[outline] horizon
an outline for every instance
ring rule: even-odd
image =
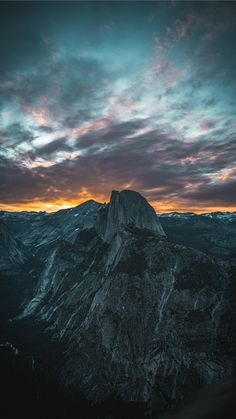
[[[108,201],[110,189],[131,189],[139,191],[159,213],[178,212],[192,212],[196,213],[236,211],[236,98],[236,43],[232,41],[236,36],[235,20],[236,14],[236,2],[106,2],[0,2],[1,41],[0,71],[0,206],[3,211],[43,211],[52,212],[77,205],[90,199],[100,202]]]
[[[73,205],[71,206],[67,204],[61,206],[59,203],[59,205],[55,210],[55,208],[50,210],[50,209],[18,209],[18,210],[14,207],[10,210],[4,209],[4,208],[0,206],[0,211],[7,212],[34,212],[38,213],[43,212],[49,213],[48,214],[57,212],[61,210],[67,209],[74,208],[87,202],[91,200],[95,201],[96,203],[103,204],[109,204],[110,200],[109,198],[106,200],[97,200],[93,198],[89,198],[79,202],[73,202]],[[214,210],[212,209],[203,211],[193,210],[192,211],[187,209],[186,210],[178,211],[179,210],[162,211],[158,210],[158,202],[156,205],[151,202],[147,200],[148,202],[154,209],[158,216],[159,215],[166,214],[175,212],[178,213],[193,213],[197,215],[202,215],[207,213],[218,212],[230,212],[228,213],[236,212],[236,209],[228,210],[229,211],[221,210]],[[28,208],[28,204],[27,203],[27,208]]]

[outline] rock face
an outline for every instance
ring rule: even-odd
[[[214,382],[231,374],[235,365],[236,332],[236,313],[234,301],[234,273],[223,264],[199,251],[169,242],[154,211],[142,196],[132,191],[113,192],[108,205],[97,205],[95,210],[88,210],[89,221],[85,222],[86,215],[77,230],[56,242],[45,259],[45,266],[41,273],[32,298],[25,304],[22,316],[45,322],[55,338],[61,339],[65,345],[65,362],[60,375],[61,382],[67,387],[78,388],[90,399],[100,401],[110,396],[117,396],[129,401],[142,401],[157,409],[162,409],[182,398],[204,384]]]
[[[103,236],[104,240],[108,242],[111,242],[115,235],[123,232],[126,228],[135,228],[152,232],[154,234],[161,236],[166,236],[153,208],[148,203],[145,198],[135,191],[128,190],[124,190],[120,192],[116,191],[112,191],[110,203],[108,209],[107,219]]]
[[[19,266],[24,263],[24,261],[26,258],[26,250],[21,242],[13,237],[12,236],[7,225],[5,221],[0,221],[0,272],[6,274],[11,273],[19,269]]]

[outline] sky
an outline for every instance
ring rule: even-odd
[[[129,1],[55,2],[0,2],[0,209],[9,211],[32,210],[54,211],[76,205],[89,199],[107,203],[112,189],[132,189],[142,193],[159,212],[177,211],[181,212],[236,211],[236,2],[167,2]]]

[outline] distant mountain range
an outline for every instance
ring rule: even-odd
[[[220,258],[232,258],[236,257],[236,212],[214,212],[201,214],[172,212],[171,213],[157,214],[165,231],[169,239],[176,243],[186,245],[211,254]],[[54,242],[55,240],[64,238],[70,241],[83,226],[83,222],[88,223],[96,216],[98,210],[107,206],[93,200],[89,200],[75,207],[61,210],[53,213],[41,212],[14,212],[0,211],[0,222],[4,220],[4,228],[11,229],[13,239],[20,238],[21,242],[28,247],[30,245],[37,248]],[[33,253],[35,249],[31,249]]]
[[[49,364],[55,373],[56,381],[66,391],[80,394],[94,403],[104,403],[108,398],[130,403],[142,403],[143,410],[163,411],[178,403],[203,386],[231,376],[235,367],[236,331],[235,284],[236,262],[236,213],[213,213],[198,215],[190,213],[173,213],[157,216],[154,210],[140,194],[134,191],[112,191],[110,204],[101,204],[92,200],[75,207],[52,213],[38,212],[0,213],[0,229],[1,243],[0,262],[1,276],[0,287],[3,340],[2,345],[11,339],[10,344],[16,349],[26,337],[26,324],[30,324],[31,330],[38,327],[40,331],[37,338],[27,333],[27,350],[34,362],[30,368],[35,381],[40,376],[43,364],[41,346],[46,345],[49,354],[54,342],[58,342],[60,365],[51,354]]]
[[[190,212],[185,213],[173,212],[161,214],[159,216],[164,218],[167,217],[173,217],[188,218],[193,216],[200,217],[208,217],[214,219],[218,219],[228,221],[230,222],[235,220],[236,218],[236,212],[222,212],[218,211],[220,212],[213,212],[207,213],[197,214]]]
[[[89,200],[77,206],[48,213],[49,212],[43,211],[28,211],[12,212],[0,210],[0,218],[4,220],[11,219],[24,219],[26,220],[30,218],[39,219],[42,217],[49,216],[52,214],[60,213],[62,211],[72,211],[77,209],[81,206],[89,202],[93,202],[100,205],[107,205],[105,204],[100,204],[93,200]],[[177,212],[161,213],[156,214],[160,217],[179,217],[204,216],[216,219],[220,219],[233,220],[236,218],[236,212],[221,212],[221,211],[198,214],[191,212],[179,212],[175,211]]]

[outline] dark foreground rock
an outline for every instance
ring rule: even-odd
[[[154,212],[144,198],[132,191],[113,192],[111,203],[96,208],[97,212],[87,223],[83,221],[74,233],[63,239],[58,239],[48,253],[45,264],[31,298],[25,302],[21,318],[29,318],[36,322],[44,322],[53,339],[60,339],[64,348],[63,363],[59,372],[60,384],[71,391],[79,390],[84,397],[96,402],[116,397],[127,402],[141,402],[154,411],[162,411],[186,398],[203,385],[213,383],[230,376],[233,372],[235,365],[236,336],[235,332],[236,314],[234,297],[235,281],[234,268],[199,251],[170,242],[166,236]]]
[[[0,362],[2,381],[5,385],[2,394],[4,418],[16,417],[14,411],[27,417],[51,418],[132,419],[143,418],[145,413],[154,411],[158,415],[192,397],[199,389],[229,379],[235,370],[236,328],[235,289],[236,267],[234,257],[235,218],[232,214],[197,216],[193,214],[164,216],[159,219],[145,199],[135,191],[113,191],[109,205],[89,201],[76,207],[52,213],[1,213],[0,242]],[[165,227],[164,233],[160,220]]]

